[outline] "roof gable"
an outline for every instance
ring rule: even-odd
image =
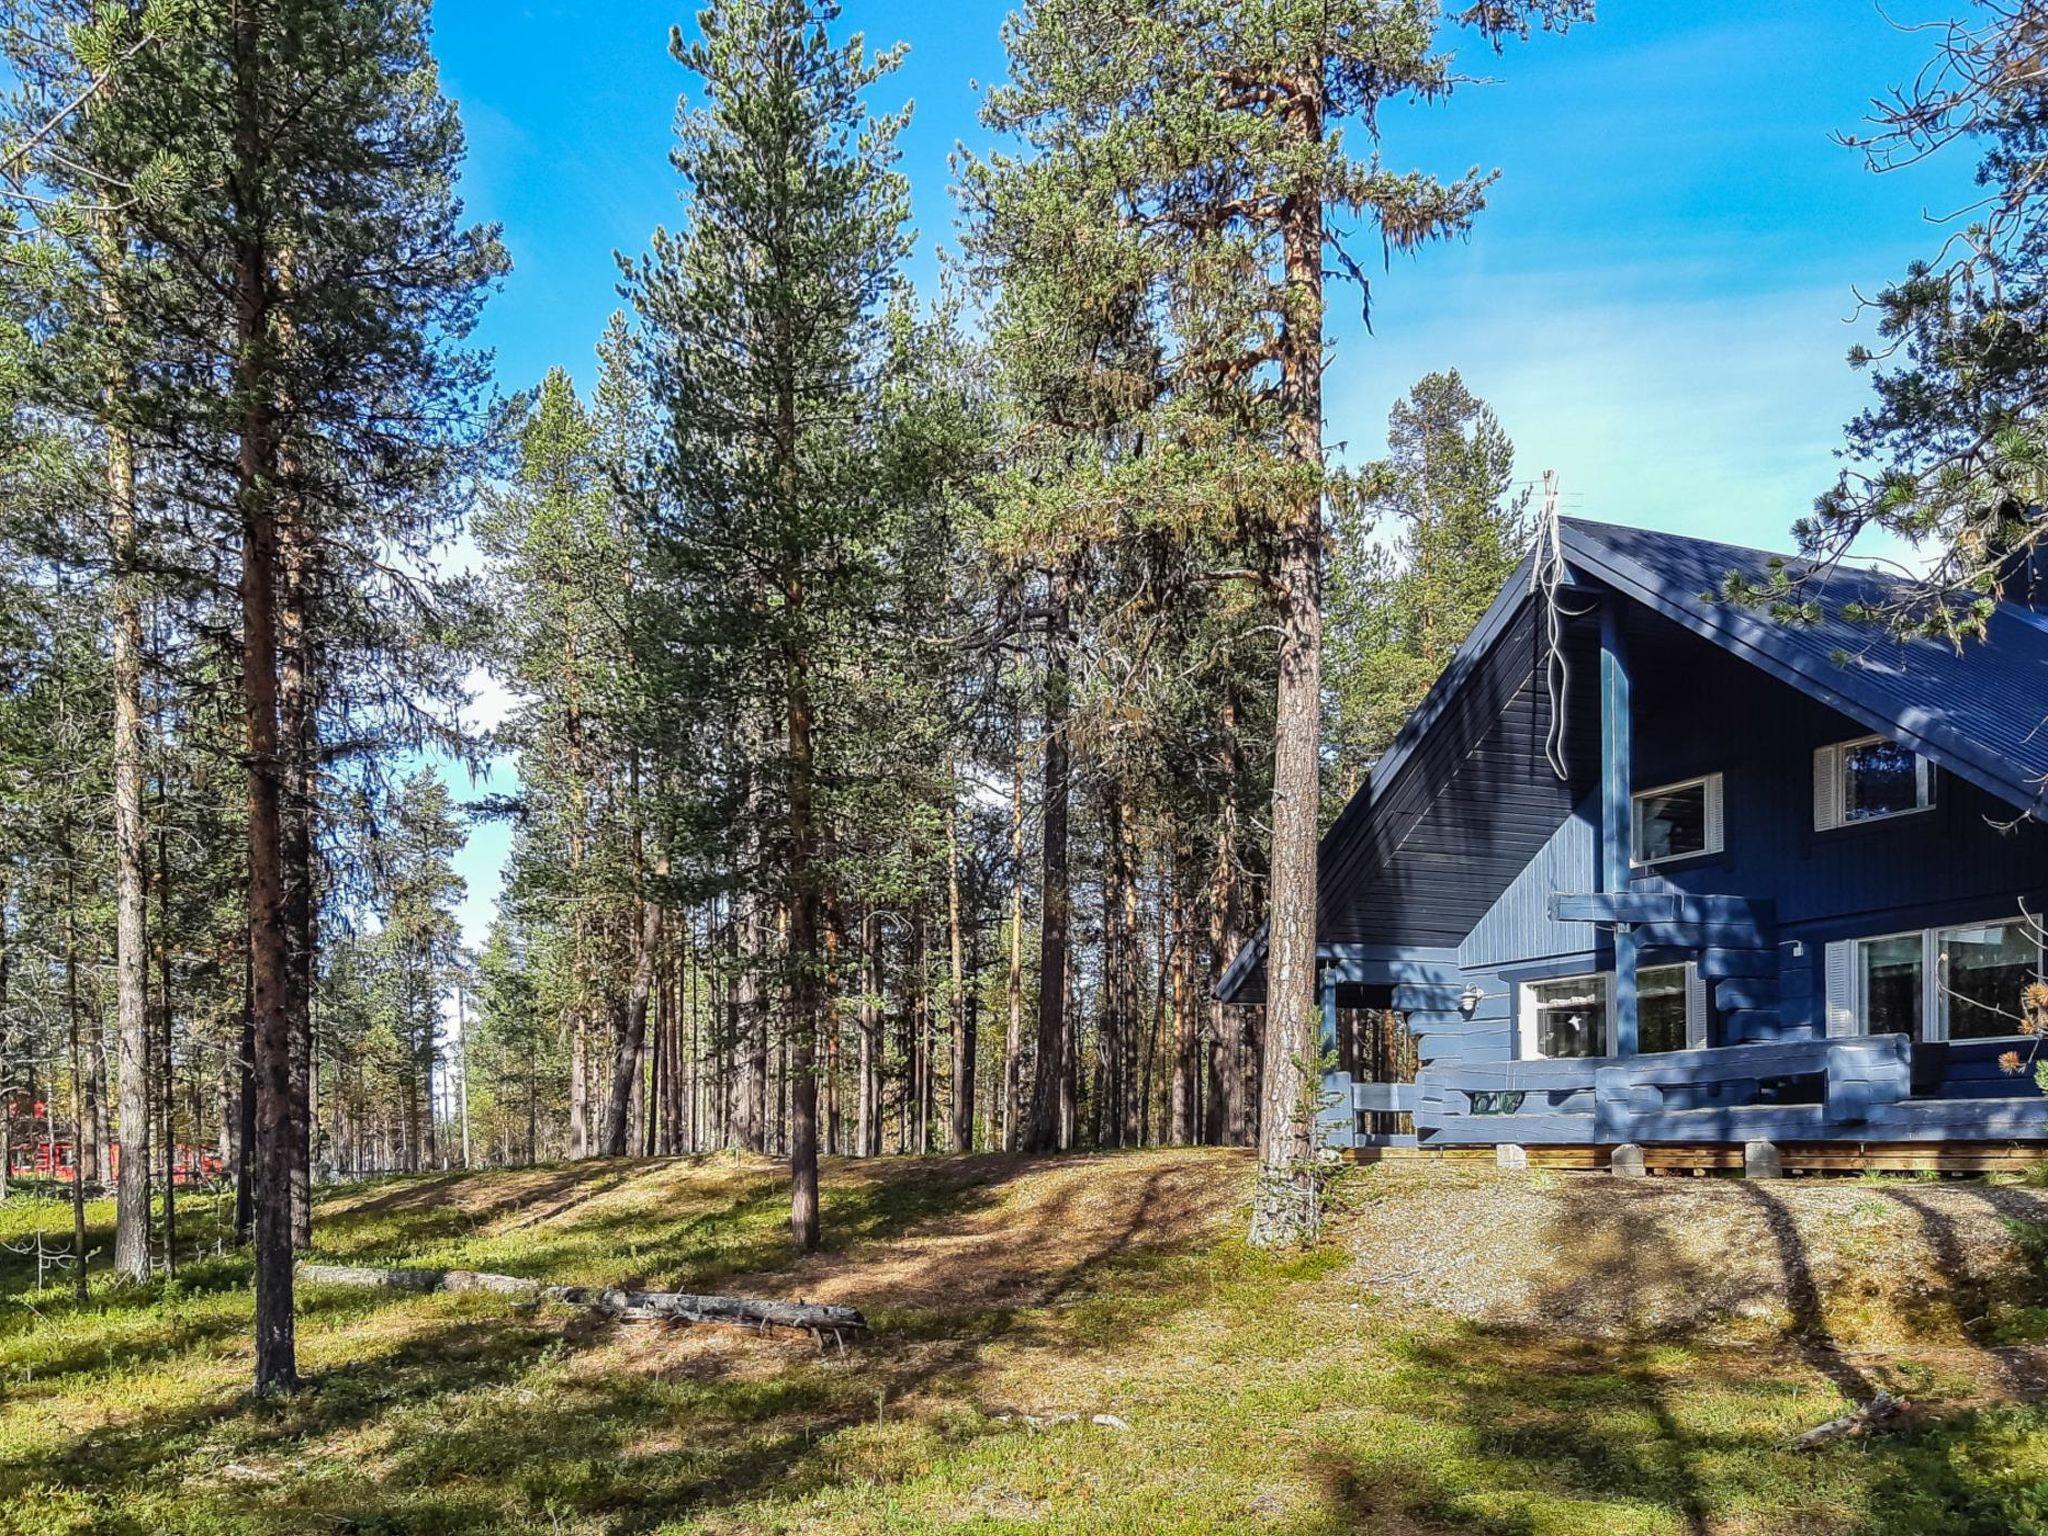
[[[1895,739],[2019,809],[2048,813],[2048,624],[2029,609],[2001,602],[1989,621],[1987,638],[1958,651],[1932,638],[1898,639],[1875,625],[1843,618],[1846,606],[1878,604],[1910,591],[1907,579],[1839,565],[1821,571],[1799,560],[1704,539],[1565,519],[1562,541],[1569,564],[1869,727]],[[1731,570],[1761,583],[1779,562],[1804,583],[1802,591],[1821,610],[1818,623],[1793,623],[1713,596]]]

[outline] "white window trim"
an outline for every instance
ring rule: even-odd
[[[1950,1040],[1949,997],[1940,972],[1941,936],[1961,929],[1993,924],[2002,926],[2015,920],[2008,915],[1945,924],[1939,927],[1857,936],[1847,941],[1852,959],[1849,981],[1855,1035],[1866,1036],[1870,1033],[1864,967],[1859,953],[1864,945],[1898,939],[1917,938],[1921,945],[1922,983],[1922,1027],[1919,1040],[1936,1044]],[[2032,1038],[2016,1032],[2005,1036],[1970,1036],[1971,1042],[2022,1041]],[[2048,964],[2048,958],[2037,954],[2037,968]]]
[[[1551,1058],[1537,1048],[1538,1006],[1534,989],[1572,982],[1596,984],[1601,992],[1604,1018],[1611,1027],[1613,999],[1613,973],[1604,971],[1534,978],[1520,983],[1518,987],[1518,1040],[1521,1060],[1584,1059],[1585,1058]],[[1612,1043],[1603,1037],[1603,1047]]]
[[[1725,851],[1725,831],[1723,775],[1717,771],[1632,792],[1630,809],[1630,850],[1632,867],[1645,868],[1718,854]],[[1646,798],[1700,785],[1705,790],[1703,826],[1706,842],[1702,849],[1650,858],[1642,856],[1642,803]]]
[[[1815,828],[1822,831],[1861,826],[1921,814],[1934,809],[1932,764],[1924,755],[1914,754],[1916,769],[1916,804],[1910,808],[1850,818],[1846,813],[1847,793],[1847,754],[1854,749],[1875,744],[1904,745],[1878,732],[1823,745],[1815,750],[1817,763],[1824,755],[1832,787],[1827,804],[1815,803]]]
[[[1537,1006],[1533,989],[1571,982],[1596,983],[1600,989],[1604,1019],[1609,1033],[1602,1041],[1603,1049],[1600,1059],[1611,1058],[1615,976],[1611,971],[1531,978],[1518,983],[1516,1031],[1519,1060],[1596,1059],[1592,1058],[1551,1058],[1537,1049]],[[1640,967],[1639,970],[1683,969],[1685,976],[1686,1018],[1686,1049],[1705,1048],[1708,1021],[1703,1011],[1704,989],[1699,985],[1696,962],[1673,962]]]

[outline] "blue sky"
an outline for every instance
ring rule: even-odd
[[[1368,245],[1375,333],[1365,335],[1351,294],[1334,294],[1335,351],[1326,386],[1330,438],[1352,459],[1378,451],[1388,407],[1424,372],[1454,366],[1497,411],[1518,448],[1518,472],[1558,471],[1568,512],[1775,547],[1831,477],[1842,424],[1863,402],[1867,385],[1845,365],[1856,300],[1939,243],[1926,218],[1968,200],[1970,163],[1958,154],[1907,173],[1877,178],[1829,135],[1856,129],[1870,95],[1912,76],[1932,40],[1902,32],[1867,0],[1724,0],[1709,7],[1669,0],[1602,0],[1598,24],[1460,61],[1489,82],[1386,118],[1382,153],[1389,166],[1454,174],[1475,165],[1500,169],[1500,180],[1470,239],[1380,264]],[[441,0],[434,14],[445,89],[460,102],[471,145],[463,189],[473,216],[502,221],[515,268],[480,327],[505,390],[525,388],[558,363],[588,384],[593,344],[618,301],[614,252],[639,253],[654,225],[681,221],[667,148],[683,73],[665,51],[669,26],[693,24],[694,7],[636,1]],[[877,108],[916,103],[903,151],[920,239],[914,274],[928,283],[954,228],[948,159],[958,145],[982,148],[977,85],[1002,75],[1001,0],[848,0],[843,25],[911,48],[901,72],[877,91]],[[485,827],[465,853],[467,935],[480,942],[496,890],[505,830]],[[1893,16],[1940,14],[1930,0]]]

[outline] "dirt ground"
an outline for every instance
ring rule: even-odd
[[[1694,1332],[1752,1324],[1829,1333],[1844,1340],[1905,1329],[1920,1337],[1964,1336],[1994,1287],[2006,1287],[2025,1264],[2009,1221],[2048,1221],[2048,1190],[1971,1181],[1840,1179],[1753,1181],[1730,1178],[1617,1178],[1601,1173],[1509,1173],[1461,1166],[1378,1168],[1356,1183],[1348,1230],[1355,1282],[1372,1293],[1436,1306],[1463,1318],[1525,1324],[1589,1336]]]

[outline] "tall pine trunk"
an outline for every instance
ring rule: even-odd
[[[799,1251],[811,1252],[819,1242],[818,1147],[816,1053],[820,1007],[820,900],[815,863],[813,725],[808,660],[798,651],[788,661],[789,831],[790,903],[787,928],[792,1012],[789,1024],[791,1233]],[[792,582],[788,596],[792,612],[802,613],[802,585]]]
[[[663,909],[655,894],[644,890],[644,880],[632,941],[633,965],[623,1029],[618,1042],[606,1111],[602,1147],[607,1156],[624,1156],[628,1149],[628,1130],[633,1120],[635,1089],[640,1080],[663,923]],[[654,868],[658,878],[666,876],[670,864],[665,852],[657,855]],[[640,860],[640,833],[635,833],[635,864]]]
[[[263,43],[258,7],[244,0],[233,11],[237,232],[232,279],[235,327],[233,381],[240,412],[236,492],[242,524],[240,596],[247,807],[247,919],[254,1117],[252,1169],[255,1264],[255,1387],[260,1394],[292,1390],[297,1386],[291,1210],[289,948],[280,847],[283,797],[278,685],[275,381],[270,259],[261,217],[266,141],[261,82]]]
[[[286,760],[282,768],[285,790],[280,857],[284,886],[289,969],[286,998],[290,1036],[290,1194],[293,1246],[299,1252],[310,1249],[312,1241],[311,1181],[313,1041],[312,1006],[317,938],[314,864],[317,775],[317,725],[311,608],[313,600],[312,542],[303,507],[279,521],[279,723]],[[284,456],[280,468],[289,476],[290,459]]]
[[[145,841],[143,810],[144,748],[142,714],[142,597],[139,572],[134,449],[131,436],[119,419],[127,386],[125,368],[111,368],[103,395],[106,409],[106,479],[112,594],[113,743],[112,757],[116,907],[115,966],[117,1020],[115,1085],[119,1146],[114,1266],[119,1278],[144,1281],[150,1274],[150,1120]],[[103,318],[109,331],[119,337],[126,324],[121,294],[111,276],[100,289]],[[108,269],[117,272],[125,257],[125,242],[110,228],[104,232]]]
[[[1316,932],[1321,620],[1323,215],[1320,187],[1295,191],[1281,213],[1286,288],[1285,323],[1280,340],[1280,404],[1287,455],[1298,482],[1283,509],[1278,568],[1281,639],[1276,706],[1265,1040],[1263,1054],[1259,1180],[1250,1229],[1253,1242],[1268,1245],[1311,1241],[1320,1227],[1315,1188],[1314,1097],[1319,1090]],[[1314,58],[1291,86],[1280,117],[1294,143],[1319,146],[1323,138],[1322,61]]]
[[[1069,671],[1068,640],[1069,576],[1064,566],[1050,572],[1047,603],[1042,814],[1041,942],[1034,1084],[1026,1149],[1035,1153],[1059,1150],[1070,1114],[1071,1096],[1066,1002],[1070,900],[1068,854],[1070,751],[1067,728]]]
[[[1016,1151],[1022,1132],[1020,1096],[1023,1043],[1023,981],[1025,760],[1020,711],[1012,710],[1013,766],[1010,832],[1011,882],[1007,953],[1005,1044],[1001,1088],[1001,1134],[1003,1151]]]
[[[950,944],[951,1077],[952,1081],[949,1128],[949,1151],[964,1154],[973,1148],[975,1097],[975,1040],[968,1018],[963,925],[957,797],[957,785],[949,762],[947,779],[949,799],[946,816],[949,938]]]

